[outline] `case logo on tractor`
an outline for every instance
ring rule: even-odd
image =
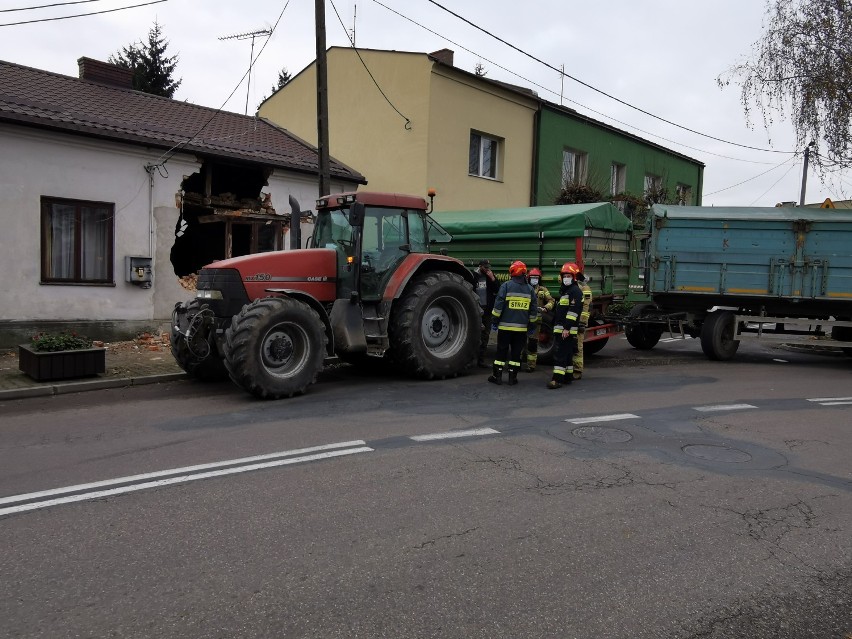
[[[248,275],[245,277],[245,281],[270,281],[273,277],[268,273],[259,273],[254,275]]]

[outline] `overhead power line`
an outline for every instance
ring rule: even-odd
[[[354,38],[346,27],[333,1],[334,0],[330,0],[338,20],[343,28],[352,47],[376,87],[387,102],[405,121],[405,130],[411,130],[411,122],[389,99],[380,86],[363,59],[355,45]]]
[[[688,149],[709,155],[740,162],[763,165],[775,165],[775,162],[766,162],[728,156],[685,144],[648,131],[590,107],[570,98],[563,99],[586,110],[601,116],[611,121],[657,139]],[[551,89],[501,65],[434,30],[393,9],[379,0],[372,1],[387,10],[453,45],[525,82],[551,94],[558,95],[556,91]]]
[[[634,110],[661,121],[694,134],[727,144],[756,151],[789,154],[795,151],[783,151],[750,146],[727,140],[695,130],[662,117],[636,106],[591,85],[536,57],[524,50],[512,44],[442,5],[435,0],[427,0],[429,2],[480,31],[522,54],[556,72],[600,94]]]
[[[752,177],[727,187],[708,193],[703,194],[703,197],[708,197],[731,189],[751,181],[769,173],[795,159],[795,155],[776,165],[771,168]]]
[[[166,0],[152,0],[152,1],[140,4],[105,10],[94,12],[57,17],[49,18],[35,19],[31,20],[0,24],[0,27],[16,26],[20,25],[67,19],[101,14],[119,11],[156,4],[168,1]]]
[[[55,3],[51,4],[18,8],[8,9],[0,9],[0,12],[13,12],[31,10],[61,6],[94,2],[102,0],[74,0],[72,1]]]

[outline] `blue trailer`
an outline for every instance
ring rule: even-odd
[[[806,208],[704,207],[653,205],[645,232],[633,237],[639,259],[633,266],[642,270],[647,303],[634,305],[625,327],[626,338],[637,349],[652,349],[664,333],[700,338],[703,351],[710,359],[725,360],[733,358],[742,339],[778,340],[787,343],[824,341],[849,342],[852,338],[852,211]]]

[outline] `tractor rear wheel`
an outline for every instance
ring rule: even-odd
[[[201,381],[208,382],[228,380],[228,373],[221,355],[218,350],[214,336],[215,320],[210,310],[196,299],[177,305],[174,312],[170,335],[170,344],[171,352],[178,365],[191,376]]]
[[[421,275],[412,281],[403,297],[394,305],[388,330],[393,357],[399,368],[416,377],[427,379],[454,377],[475,365],[477,357],[481,332],[481,308],[472,287],[460,276],[451,272],[437,271]]]
[[[308,386],[314,382],[317,374],[322,368],[326,352],[327,337],[320,317],[310,306],[292,298],[277,297],[259,299],[247,305],[235,316],[225,334],[225,364],[234,382],[255,396],[266,399],[277,399],[302,394]]]

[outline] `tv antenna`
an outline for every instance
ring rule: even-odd
[[[247,115],[251,77],[251,72],[254,60],[253,54],[255,43],[255,38],[262,36],[270,36],[273,32],[268,28],[245,33],[230,35],[217,38],[221,41],[224,40],[240,40],[251,39],[251,48],[249,70],[248,74],[247,91],[245,110],[245,115]]]

